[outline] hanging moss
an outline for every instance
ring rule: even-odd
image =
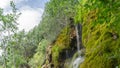
[[[81,22],[81,23],[83,26],[83,34],[82,38],[84,47],[85,45],[86,51],[85,56],[85,60],[80,66],[80,68],[112,68],[119,67],[120,61],[120,40],[119,35],[120,37],[120,32],[118,27],[120,27],[118,19],[120,20],[120,16],[119,12],[118,5],[120,6],[119,1],[117,0],[112,2],[115,4],[110,4],[112,3],[111,1],[107,3],[101,0],[87,0],[85,1],[81,0],[80,3],[80,4],[76,10],[77,10],[77,14],[75,18],[76,23],[77,22]],[[116,17],[117,15],[118,17]]]
[[[61,51],[67,48],[69,48],[70,37],[68,33],[70,32],[70,28],[69,27],[65,27],[58,36],[58,37],[53,47],[52,48],[52,57],[53,61],[52,61],[55,67],[56,68],[60,65],[59,60],[60,60],[59,57],[60,52],[63,52]]]

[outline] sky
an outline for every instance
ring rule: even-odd
[[[31,29],[39,23],[40,23],[41,17],[44,11],[45,3],[49,1],[47,0],[0,0],[0,8],[2,8],[6,11],[3,12],[8,13],[11,11],[10,6],[10,1],[14,1],[16,6],[18,10],[18,11],[22,13],[18,19],[18,21],[16,21],[20,24],[18,26],[19,30],[25,29],[23,30],[28,31]]]
[[[14,1],[17,8],[20,13],[22,13],[18,19],[17,22],[19,25],[18,24],[19,31],[24,29],[26,32],[31,31],[29,30],[33,28],[40,23],[41,17],[44,11],[45,3],[49,1],[47,0],[0,0],[0,8],[4,9],[4,12],[7,13],[11,12],[10,5],[10,1]],[[0,56],[2,52],[2,51],[0,48]]]

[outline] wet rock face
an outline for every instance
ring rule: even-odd
[[[54,68],[54,65],[52,63],[52,47],[53,46],[49,45],[46,50],[46,58],[41,68]]]
[[[69,48],[67,48],[63,49],[60,53],[59,51],[59,56],[57,61],[59,62],[59,65],[56,67],[60,68],[64,68],[65,60],[73,57],[74,53],[77,51],[76,40],[76,36],[75,35],[71,35],[73,36],[70,41]],[[54,65],[52,57],[53,57],[52,54],[52,46],[51,45],[47,47],[46,52],[46,58],[45,62],[42,67],[43,68],[57,68],[55,67],[54,66]]]
[[[75,27],[72,23],[72,25],[70,25],[69,32],[68,31],[69,35],[67,35],[65,34],[64,36],[64,32],[60,34],[56,40],[56,41],[53,42],[52,45],[48,46],[46,50],[46,57],[45,64],[41,67],[44,68],[66,68],[64,66],[67,59],[71,59],[73,56],[77,51],[77,46],[76,42],[77,44],[76,35]],[[56,46],[56,42],[59,42],[61,44],[62,42],[62,45],[57,44]],[[67,39],[63,39],[65,38],[69,38],[69,40]],[[54,51],[52,51],[52,48],[54,48]],[[69,42],[69,44],[65,44],[68,43]],[[81,43],[81,40],[80,41]],[[68,42],[65,42],[66,41]]]
[[[71,59],[76,51],[77,50],[73,50],[70,48],[71,49],[67,49],[61,50],[63,51],[59,53],[59,60],[58,58],[59,64],[60,62],[59,68],[64,68],[65,61],[68,59]]]
[[[52,49],[51,51],[52,47],[53,46],[48,46],[46,53],[47,53],[46,56],[46,61],[47,59],[50,63],[52,60]]]
[[[72,49],[67,49],[63,50],[61,53],[60,51],[59,57],[59,61],[62,61],[67,59],[72,58],[72,57],[76,51],[77,50],[73,51]]]
[[[72,58],[72,57],[77,50],[76,41],[76,34],[75,29],[72,25],[70,35],[70,42],[69,46],[71,47],[61,50],[63,51],[59,53],[59,60],[60,62],[70,58]]]

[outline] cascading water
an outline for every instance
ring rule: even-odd
[[[75,27],[76,33],[77,47],[78,53],[80,52],[80,39],[78,31],[78,26]],[[81,30],[81,29],[80,28],[80,30]]]
[[[81,40],[80,36],[81,38],[82,34],[79,35],[79,31],[78,31],[79,29],[81,33],[82,31],[82,26],[80,25],[76,25],[75,30],[76,28],[76,35],[77,45],[78,57],[74,60],[72,64],[73,64],[72,67],[73,68],[78,68],[80,64],[84,61],[84,57],[81,56],[81,52],[82,53],[80,49],[80,48],[82,41],[79,40]],[[78,27],[79,27],[79,28],[78,29]]]

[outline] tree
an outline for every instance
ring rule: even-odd
[[[16,32],[17,28],[17,24],[16,21],[18,18],[20,14],[21,13],[17,13],[16,10],[16,8],[13,2],[13,1],[10,2],[12,9],[12,13],[9,13],[5,15],[3,13],[3,9],[0,9],[0,22],[1,20],[0,25],[1,29],[0,27],[0,32],[2,37],[0,43],[1,41],[1,46],[4,52],[3,54],[4,60],[4,62],[3,67],[6,68],[7,68],[7,59],[8,61],[7,57],[8,59],[7,55],[7,51],[6,51],[9,44],[8,42],[11,40],[11,33],[12,33]],[[5,36],[5,34],[6,34],[6,35]]]

